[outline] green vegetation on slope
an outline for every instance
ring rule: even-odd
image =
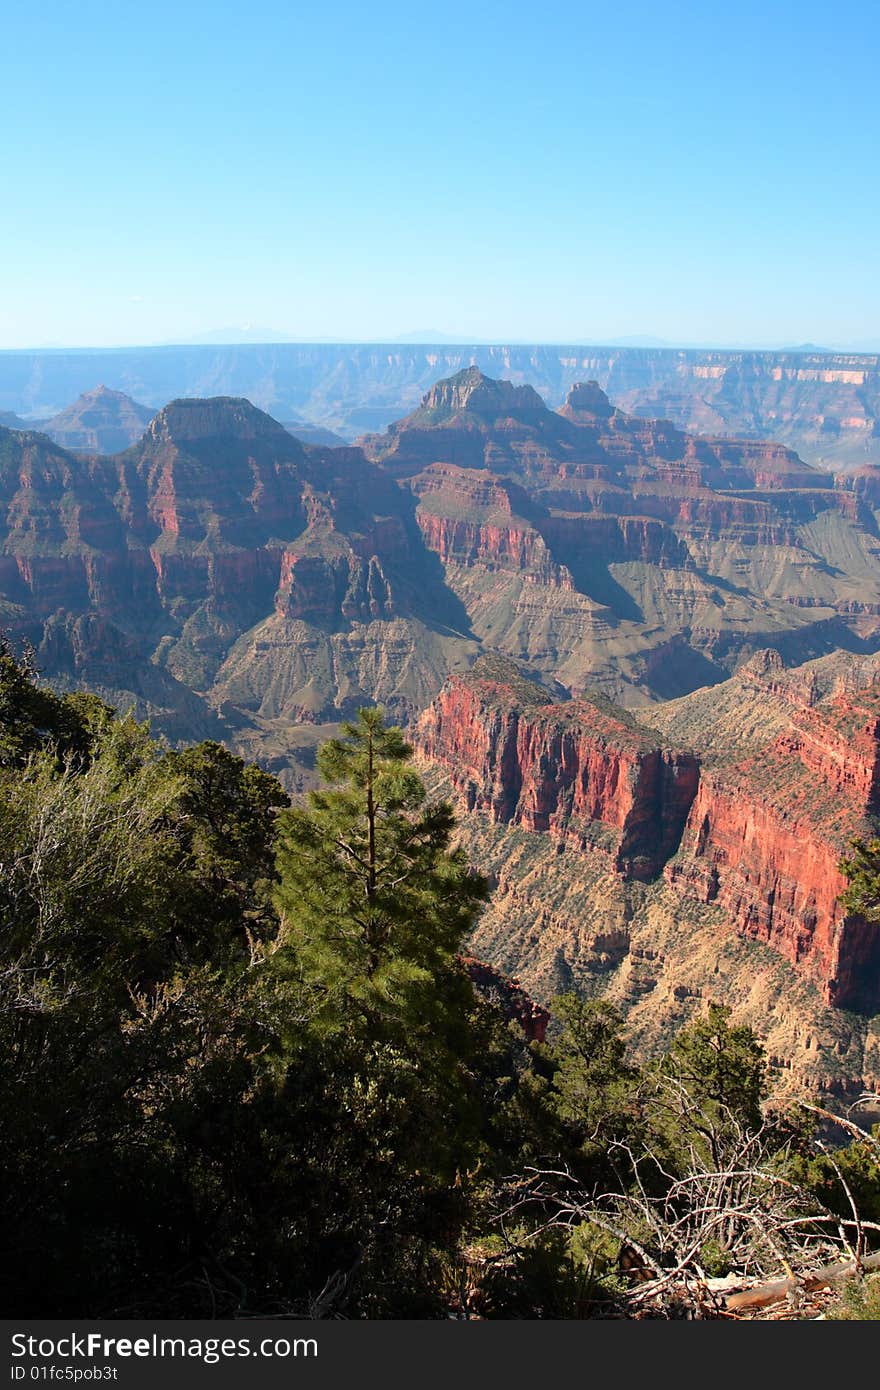
[[[561,1001],[554,1040],[532,1044],[473,988],[459,953],[486,896],[486,884],[451,847],[452,811],[427,797],[400,731],[366,709],[319,753],[323,787],[294,809],[276,780],[211,741],[173,752],[93,697],[53,695],[5,645],[0,652],[0,1029],[5,1065],[0,1072],[0,1218],[7,1248],[0,1284],[9,1316],[192,1317],[222,1315],[580,1317],[627,1306],[633,1251],[657,1282],[681,1260],[660,1208],[700,1237],[689,1259],[707,1272],[766,1267],[777,1255],[746,1248],[743,1222],[703,1229],[688,1190],[748,1145],[761,1193],[776,1193],[774,1172],[797,1184],[799,1211],[849,1214],[836,1171],[813,1154],[805,1127],[767,1109],[764,1057],[750,1029],[733,1027],[719,1008],[681,1035],[663,1062],[640,1069],[629,1058],[617,1013],[606,1003]],[[845,1161],[868,1211],[878,1204],[876,1167],[863,1143]]]

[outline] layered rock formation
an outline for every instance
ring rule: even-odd
[[[463,834],[498,882],[474,948],[545,1001],[561,985],[611,992],[652,1046],[707,993],[732,989],[755,1016],[770,1007],[780,1056],[811,1052],[797,1067],[815,1077],[878,1076],[863,1025],[840,1023],[841,1012],[879,1008],[877,933],[840,913],[838,859],[849,837],[877,813],[877,651],[880,647],[880,471],[868,467],[834,481],[779,445],[694,437],[665,421],[639,419],[616,408],[594,381],[574,386],[560,412],[549,410],[534,390],[467,371],[433,388],[414,413],[361,447],[309,448],[244,399],[178,399],[158,413],[134,446],[114,455],[70,453],[39,432],[0,430],[0,625],[33,642],[46,677],[62,688],[85,686],[153,721],[173,740],[217,736],[300,787],[311,777],[315,746],[360,705],[381,701],[403,722],[426,710],[419,737],[426,764],[470,807]],[[512,680],[506,657],[524,663],[531,680]],[[750,991],[756,961],[764,984],[760,999]]]
[[[880,466],[863,465],[845,474],[839,475],[835,480],[836,486],[845,494],[850,495],[870,512],[876,512],[880,506]]]
[[[454,627],[460,607],[444,586],[439,565],[423,546],[411,499],[353,450],[307,450],[281,426],[245,401],[224,399],[175,401],[156,416],[137,445],[117,456],[84,458],[59,448],[43,434],[0,432],[0,621],[35,644],[46,673],[60,683],[87,683],[122,705],[133,703],[172,736],[200,736],[222,718],[228,739],[243,739],[252,753],[262,731],[282,765],[298,739],[276,753],[272,726],[305,720],[320,725],[379,697],[405,715],[417,699],[428,699],[456,659],[465,660],[472,643]]]
[[[867,668],[871,683],[861,688],[853,678],[854,667],[821,697],[816,673],[806,669],[792,679],[777,660],[762,659],[739,676],[740,708],[757,696],[777,708],[777,731],[771,739],[757,731],[724,753],[709,741],[698,787],[678,853],[664,871],[674,888],[705,903],[717,903],[742,934],[770,945],[819,986],[828,1003],[869,1012],[880,1011],[880,930],[841,909],[840,897],[847,885],[838,864],[855,834],[877,834],[880,805],[880,670]]]
[[[819,1018],[827,1005],[868,1016],[880,1010],[880,930],[840,906],[845,881],[838,864],[853,835],[877,833],[880,804],[880,662],[832,657],[790,673],[776,653],[763,653],[724,687],[652,709],[660,728],[641,727],[625,711],[583,700],[551,704],[548,694],[497,660],[451,680],[418,722],[417,745],[428,766],[438,770],[468,813],[461,833],[484,856],[486,836],[510,847],[488,923],[477,930],[476,948],[502,969],[515,970],[538,996],[547,996],[548,983],[618,990],[642,950],[638,939],[649,922],[702,924],[710,954],[712,934],[769,947],[808,987],[803,1017]],[[551,842],[553,849],[536,849],[544,864],[546,897],[525,939],[517,924],[533,868],[525,840]],[[673,978],[659,962],[648,989],[672,992],[651,1026],[656,1032],[682,1002],[710,990]],[[559,872],[584,895],[566,935],[551,907],[560,895]],[[639,1012],[645,990],[628,999],[626,988],[620,1001]],[[675,955],[676,947],[667,940],[654,958]],[[790,988],[782,1001],[798,1017]]]
[[[779,445],[693,437],[666,422],[638,419],[615,408],[595,381],[575,386],[561,411],[550,411],[531,387],[491,380],[470,369],[434,386],[415,413],[356,449],[306,449],[268,416],[234,397],[178,400],[158,414],[135,446],[116,455],[76,456],[33,432],[8,432],[0,447],[6,460],[0,489],[0,598],[6,623],[46,646],[48,675],[100,681],[105,693],[141,694],[149,665],[181,685],[181,708],[197,693],[213,718],[220,711],[250,754],[267,738],[273,764],[283,768],[290,721],[322,725],[377,697],[406,719],[430,702],[449,671],[465,666],[481,647],[527,661],[541,678],[574,693],[594,688],[633,708],[721,680],[769,642],[794,661],[843,647],[867,651],[880,644],[880,557],[870,469],[838,486]],[[86,616],[100,619],[110,651],[138,653],[117,662],[99,659],[92,643],[64,647],[71,625]],[[166,719],[171,686],[159,705]],[[126,638],[115,643],[107,623]]]
[[[837,866],[848,835],[863,822],[870,802],[840,775],[823,780],[826,773],[839,773],[839,742],[831,719],[813,727],[805,739],[799,731],[781,735],[777,743],[734,768],[704,772],[677,860],[667,870],[671,884],[706,903],[717,902],[740,931],[772,946],[819,984],[830,1003],[873,1010],[880,1008],[880,938],[875,928],[842,913],[838,901],[846,883]],[[855,782],[874,777],[876,758],[876,715],[863,726],[870,733],[871,752],[862,764],[855,753]],[[827,787],[834,799],[830,804],[819,792]]]
[[[517,824],[528,830],[552,832],[585,847],[598,832],[602,845],[614,844],[613,863],[625,878],[650,879],[656,875],[679,844],[700,774],[694,755],[664,750],[650,732],[621,710],[588,700],[545,704],[535,688],[520,679],[513,682],[501,663],[479,660],[469,675],[451,679],[419,721],[419,747],[425,757],[444,765],[469,810],[486,811],[493,821]],[[500,664],[500,679],[492,677]]]
[[[488,380],[474,367],[432,387],[416,412],[362,443],[367,456],[416,495],[422,535],[444,564],[447,582],[461,598],[479,640],[577,691],[591,686],[632,707],[722,679],[769,640],[796,661],[833,649],[880,640],[880,560],[876,517],[867,497],[843,478],[840,485],[778,444],[694,437],[661,420],[642,420],[615,408],[595,381],[573,386],[560,412],[550,411],[531,388]]]

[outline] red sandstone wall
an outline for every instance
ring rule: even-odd
[[[609,848],[616,869],[628,877],[651,878],[663,869],[670,885],[683,896],[720,906],[734,929],[771,947],[820,987],[830,1004],[871,1010],[880,1008],[880,929],[842,911],[839,900],[846,884],[838,866],[848,839],[877,804],[880,780],[880,691],[840,697],[829,706],[793,709],[792,728],[759,756],[729,769],[702,770],[693,756],[650,746],[625,723],[584,702],[545,707],[518,700],[516,691],[490,681],[453,678],[418,723],[418,743],[425,755],[445,766],[469,807],[488,812],[494,820],[577,839],[587,821],[617,832]]]
[[[615,865],[629,877],[653,877],[679,840],[698,779],[697,760],[687,753],[671,753],[651,746],[626,726],[587,702],[523,709],[510,700],[504,703],[504,688],[490,683],[452,679],[421,718],[417,736],[422,753],[446,767],[470,808],[487,811],[495,821],[517,823],[530,830],[577,837],[585,823],[601,823],[617,831]]]

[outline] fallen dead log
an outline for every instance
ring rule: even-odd
[[[826,1287],[842,1280],[872,1269],[880,1269],[880,1252],[863,1258],[858,1262],[854,1260],[827,1265],[811,1274],[778,1280],[728,1295],[723,1299],[723,1306],[728,1312],[769,1305],[799,1291],[811,1291]]]

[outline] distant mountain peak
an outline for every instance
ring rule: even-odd
[[[57,415],[51,423],[79,413],[85,408],[96,404],[111,405],[138,413],[151,414],[149,408],[138,403],[123,391],[110,388],[102,383],[89,390],[82,392],[76,400]]]
[[[419,412],[426,412],[435,424],[444,418],[451,418],[463,412],[490,418],[527,413],[544,413],[548,409],[540,395],[530,386],[517,386],[510,382],[486,377],[477,366],[470,366],[450,377],[437,382],[424,397]]]
[[[91,390],[80,394],[79,401],[102,399],[111,399],[127,403],[133,406],[137,404],[132,398],[122,391],[107,387],[105,383],[101,383]]]
[[[140,438],[154,413],[151,408],[139,403],[123,392],[101,384],[82,393],[72,404],[39,427],[58,444],[68,449],[92,453],[109,454],[121,451]]]

